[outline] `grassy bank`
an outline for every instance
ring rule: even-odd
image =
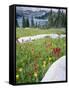
[[[22,37],[25,36],[31,36],[41,34],[50,34],[54,33],[59,34],[64,34],[65,32],[65,28],[56,28],[46,29],[34,28],[23,28],[19,29],[21,28],[16,28],[16,38]]]

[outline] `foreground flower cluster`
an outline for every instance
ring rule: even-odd
[[[17,43],[16,48],[16,82],[19,83],[29,83],[40,82],[43,77],[50,66],[53,62],[65,54],[66,49],[65,48],[65,44],[66,46],[65,42],[65,38],[61,39],[57,39],[45,38],[47,39],[42,39],[31,42],[20,44]]]

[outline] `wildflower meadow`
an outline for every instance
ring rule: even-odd
[[[16,82],[19,83],[29,83],[33,82],[32,83],[36,82],[36,83],[41,81],[43,77],[49,68],[53,63],[54,62],[62,56],[66,54],[66,50],[65,46],[66,48],[66,44],[65,41],[66,43],[66,38],[59,38],[53,39],[48,37],[46,38],[41,39],[37,40],[33,40],[32,42],[20,43],[22,44],[18,43],[16,45]],[[28,30],[25,31],[28,35],[27,31]],[[46,31],[49,32],[49,31],[50,30]],[[58,33],[60,33],[59,31]],[[20,33],[19,34],[20,36]]]

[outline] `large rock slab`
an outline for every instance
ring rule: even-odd
[[[60,58],[53,63],[50,67],[45,75],[41,81],[41,82],[45,82],[58,81],[65,81],[66,79],[66,56],[64,56]]]
[[[18,39],[19,44],[20,43],[30,42],[30,41],[39,39],[49,37],[54,39],[57,38],[58,39],[59,38],[63,38],[67,36],[63,34],[60,35],[56,34],[40,34],[38,35],[31,36],[21,37]],[[17,41],[16,40],[16,42],[17,42]]]

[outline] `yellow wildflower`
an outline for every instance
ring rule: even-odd
[[[43,68],[45,68],[45,66],[47,65],[43,64]]]
[[[53,58],[49,57],[49,61],[50,60]]]
[[[16,77],[17,81],[19,79],[19,75],[17,73]]]
[[[37,79],[38,74],[37,76],[37,72],[34,72],[34,75]]]
[[[21,73],[23,69],[21,68],[19,70]]]
[[[46,64],[46,61],[43,61],[43,64]]]

